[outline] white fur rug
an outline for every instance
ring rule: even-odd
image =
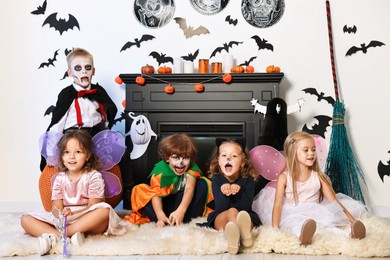
[[[206,218],[198,218],[188,224],[174,227],[156,228],[154,224],[146,224],[139,227],[124,221],[128,231],[125,235],[116,237],[112,236],[108,237],[103,235],[87,237],[85,243],[80,247],[69,246],[70,254],[77,255],[195,255],[221,254],[227,251],[227,242],[222,231],[218,231],[211,229],[196,226],[196,223],[203,223]],[[298,239],[291,233],[287,231],[277,231],[269,226],[262,226],[254,231],[256,237],[253,247],[239,251],[245,253],[267,253],[321,255],[346,255],[356,257],[379,257],[390,256],[390,222],[382,218],[371,216],[361,220],[366,224],[367,234],[366,239],[354,240],[327,230],[318,230],[315,235],[313,244],[309,246],[301,246]],[[38,239],[25,234],[19,223],[20,214],[0,213],[0,256],[24,256],[38,253]],[[62,247],[60,243],[49,252],[53,254],[62,254]]]

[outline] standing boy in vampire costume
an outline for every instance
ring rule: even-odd
[[[68,69],[67,72],[69,77],[73,77],[73,84],[64,88],[59,94],[56,104],[52,112],[52,119],[47,131],[51,130],[64,133],[68,129],[82,129],[87,131],[93,136],[103,130],[109,129],[113,126],[115,117],[117,113],[117,107],[103,87],[97,84],[92,84],[91,82],[95,72],[93,57],[87,50],[80,48],[74,48],[67,56]],[[125,187],[133,185],[133,178],[131,172],[129,152],[126,151],[119,165],[121,170],[122,180]],[[46,165],[46,162],[42,156],[41,165],[40,165],[42,171]]]

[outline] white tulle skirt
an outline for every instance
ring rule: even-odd
[[[338,232],[350,234],[339,228],[345,227],[350,225],[350,222],[337,202],[331,202],[325,198],[321,203],[302,203],[297,205],[285,202],[284,201],[279,228],[284,229],[289,229],[296,235],[299,237],[301,228],[304,222],[308,219],[312,219],[316,221],[317,225],[317,229],[331,229]],[[253,210],[258,214],[263,225],[272,225],[272,213],[276,189],[275,188],[265,186],[255,198],[252,207]],[[368,213],[367,208],[360,202],[340,193],[339,192],[336,196],[340,203],[357,219],[361,219],[363,215]]]

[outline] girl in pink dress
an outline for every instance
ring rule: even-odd
[[[61,235],[60,231],[56,228],[60,215],[66,218],[66,236],[71,238],[71,243],[75,245],[79,245],[83,242],[84,234],[92,234],[121,235],[126,232],[125,227],[120,224],[121,220],[110,205],[104,202],[104,197],[105,183],[100,172],[96,170],[102,165],[98,156],[92,152],[94,144],[88,132],[81,130],[68,130],[59,141],[58,146],[60,154],[58,164],[59,171],[52,184],[52,212],[28,213],[24,214],[21,219],[21,224],[26,233],[39,238],[40,250],[41,255],[46,254],[57,242]]]
[[[299,238],[302,245],[312,244],[312,239],[317,227],[331,229],[338,233],[350,234],[340,228],[351,224],[351,237],[361,239],[365,237],[365,227],[361,221],[355,219],[360,217],[367,212],[365,206],[361,203],[341,193],[335,194],[331,184],[328,178],[320,169],[318,163],[314,138],[308,133],[298,131],[287,136],[284,145],[284,150],[286,158],[286,164],[285,169],[278,177],[276,187],[268,186],[263,189],[258,197],[254,200],[253,207],[254,211],[258,213],[263,224],[271,224],[275,228],[289,229]]]

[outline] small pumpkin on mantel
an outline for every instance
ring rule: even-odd
[[[135,80],[136,84],[140,85],[144,85],[145,83],[145,78],[141,76],[137,76]]]
[[[232,75],[229,73],[227,73],[222,76],[222,80],[226,83],[230,83],[232,80]]]
[[[266,67],[266,72],[269,73],[279,73],[281,71],[280,67],[272,65],[270,65]]]
[[[144,74],[153,74],[154,72],[154,67],[151,65],[147,64],[147,65],[141,67],[141,73]]]
[[[164,66],[160,66],[162,67],[159,67],[157,71],[158,71],[159,74],[171,74],[172,72],[172,68],[170,67]]]
[[[168,94],[172,94],[176,91],[175,90],[174,86],[170,85],[167,85],[166,87],[165,85],[164,92]]]
[[[204,85],[200,83],[198,83],[194,85],[194,90],[199,93],[204,91],[205,89]]]

